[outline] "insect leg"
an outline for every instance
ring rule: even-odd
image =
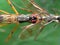
[[[9,42],[8,41],[11,37],[18,27],[18,23],[19,24],[16,20],[16,25],[12,30],[6,39],[5,42]],[[7,0],[10,5],[16,14],[16,15],[20,14],[18,12],[10,1],[11,0]]]
[[[28,12],[32,12],[34,11],[23,8],[19,8],[22,10],[24,10]]]
[[[10,38],[11,38],[13,34],[16,30],[18,28],[18,24],[16,24],[16,25],[12,30],[8,36],[5,40],[5,42],[8,42]]]
[[[20,37],[24,38],[24,36],[22,36],[26,30],[27,31],[30,33],[31,33],[31,30],[28,30],[30,27],[35,25],[36,24],[31,24],[29,25],[28,25],[24,27],[22,32],[19,34],[18,38],[22,38]]]
[[[15,7],[14,6],[11,2],[10,0],[7,0],[9,4],[12,8],[16,14],[17,16],[19,14]]]
[[[46,11],[46,10],[42,8],[33,1],[35,0],[30,0],[31,4],[36,8],[43,14],[44,13],[48,15],[50,14]]]
[[[0,12],[3,12],[5,14],[9,14],[9,13],[3,10],[0,10]]]
[[[42,11],[43,9],[38,6],[34,1],[35,0],[30,0],[31,4],[38,9]]]
[[[18,6],[14,1],[11,1],[15,6],[22,10],[29,12],[34,13],[34,11],[29,9]],[[28,7],[25,5],[24,5],[24,6]],[[23,1],[24,0],[22,0],[22,1]]]

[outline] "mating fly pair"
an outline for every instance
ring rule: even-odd
[[[25,39],[35,34],[35,39],[34,37],[35,41],[42,30],[43,32],[43,28],[48,24],[54,21],[60,21],[60,17],[59,16],[55,16],[51,14],[50,14],[39,6],[39,5],[36,4],[34,0],[19,0],[21,1],[17,0],[21,3],[19,5],[17,1],[16,3],[16,0],[7,0],[9,4],[12,8],[16,14],[11,14],[5,11],[1,10],[0,11],[1,12],[5,13],[1,15],[0,16],[0,23],[16,23],[16,25],[12,30],[8,36],[5,41],[7,42],[11,37],[17,28],[20,22],[30,22],[32,24],[25,26],[24,27],[21,32],[18,36],[18,38]],[[16,6],[18,9],[28,11],[26,12],[31,12],[33,14],[26,14],[28,15],[21,14],[20,15],[14,6]],[[22,5],[24,6],[21,6]]]

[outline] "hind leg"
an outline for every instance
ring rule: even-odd
[[[8,36],[5,40],[5,42],[8,42],[9,40],[9,38],[10,40],[13,34],[17,29],[18,28],[18,24],[17,23],[15,27],[14,25],[14,27]]]
[[[13,33],[17,30],[19,24],[16,19],[16,25],[12,30],[8,36],[5,40],[5,42],[9,42],[7,41],[12,37]],[[13,10],[16,14],[17,17],[19,13],[18,12],[14,6],[11,2],[10,0],[7,0],[9,4],[12,8]]]
[[[20,14],[18,12],[10,0],[7,0],[7,1],[13,10],[16,14],[16,15]]]
[[[4,13],[5,14],[11,14],[3,10],[0,10],[0,12]]]

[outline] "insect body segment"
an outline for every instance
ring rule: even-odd
[[[23,22],[28,22],[32,24],[26,26],[26,25],[24,29],[22,29],[22,32],[19,34],[19,38],[25,38],[25,37],[29,37],[29,36],[33,35],[34,31],[37,32],[37,35],[35,36],[35,40],[41,31],[42,32],[42,30],[48,24],[54,21],[56,22],[60,22],[60,16],[55,16],[53,14],[50,14],[39,6],[40,6],[35,3],[35,0],[21,0],[21,2],[18,3],[13,0],[7,0],[8,3],[9,3],[9,5],[10,5],[15,13],[15,14],[11,14],[3,10],[0,10],[0,12],[3,12],[4,14],[3,15],[0,15],[0,23],[16,23],[16,26],[12,30],[8,36],[8,37],[7,36],[6,43],[11,38],[12,35],[16,30],[20,22],[21,23],[22,22],[23,23]],[[15,7],[16,6],[18,9],[27,11],[27,12],[31,12],[32,14],[27,14],[25,15],[25,14],[21,14],[19,15],[19,14]],[[31,27],[32,29],[30,29]],[[37,32],[38,30],[39,32]],[[19,3],[21,3],[19,4]],[[21,5],[21,4],[23,4]],[[24,5],[22,6],[22,5]],[[28,33],[30,33],[28,34]],[[32,27],[33,27],[33,28]],[[35,27],[36,27],[36,28]],[[35,28],[35,29],[34,28]],[[33,29],[34,29],[34,30]]]
[[[21,15],[17,15],[19,16],[13,15],[0,15],[0,23],[4,23],[2,22],[7,23],[11,23],[20,22],[18,23],[23,22],[25,22],[36,23],[37,19],[41,20],[43,19],[44,20],[48,22],[53,21],[51,20],[57,21],[55,20],[60,21],[60,16],[52,16],[54,15],[50,16],[40,16],[37,18],[38,14],[33,14],[35,15],[29,14],[25,15],[23,14]]]
[[[14,15],[0,15],[0,22],[3,23],[12,23],[16,22],[16,16]]]
[[[20,22],[24,23],[22,22],[28,22],[32,24],[25,26],[25,27],[21,33],[20,34],[19,38],[25,38],[23,37],[26,36],[25,32],[26,33],[29,32],[27,33],[31,33],[29,34],[30,36],[33,31],[28,29],[31,28],[33,26],[37,26],[38,24],[39,28],[41,24],[43,26],[40,28],[41,32],[43,30],[41,28],[46,27],[44,26],[54,21],[57,22],[58,21],[59,23],[60,19],[60,16],[55,16],[50,14],[50,16],[39,16],[39,14],[36,14],[32,15],[34,14],[30,14],[24,15],[26,14],[22,14],[20,15],[16,16],[18,15],[0,15],[0,23],[16,23],[17,22],[22,23]],[[9,40],[11,36],[13,33],[12,32],[14,32],[16,27],[12,30],[14,31],[11,31],[10,35],[9,36],[6,40]],[[21,35],[25,35],[24,36],[23,36]],[[36,24],[36,22],[37,22],[37,23]],[[43,22],[44,22],[44,23],[43,24]],[[40,33],[40,32],[39,31],[39,33]],[[38,35],[38,34],[37,33],[37,35]],[[29,36],[27,36],[27,37],[28,37]],[[36,40],[36,37],[35,38]],[[26,32],[26,31],[27,31],[27,32]]]
[[[35,26],[39,26],[40,27],[42,24],[42,27],[38,29],[40,29],[42,32],[42,29],[41,28],[46,27],[44,26],[54,21],[57,22],[57,21],[60,22],[60,16],[55,16],[50,14],[50,16],[39,16],[39,14],[30,14],[24,15],[26,14],[17,15],[19,16],[12,14],[14,15],[0,15],[0,23],[16,23],[17,22],[22,23],[20,22],[24,23],[22,22],[28,22],[32,24],[25,26],[25,27],[21,33],[20,32],[19,38],[25,38],[23,37],[26,36],[25,32],[26,33],[30,33],[29,36],[31,36],[33,32],[33,31],[28,28],[30,28]],[[17,26],[15,26],[15,27],[11,32],[7,39],[5,40],[8,41],[9,40],[13,33],[14,33],[15,29],[17,29]],[[23,36],[21,35],[25,35],[24,36]],[[35,39],[37,38],[36,36]],[[37,22],[37,23],[36,24],[36,22]],[[43,24],[43,22],[44,22],[44,23]],[[40,33],[40,32],[39,31],[39,33]],[[37,35],[38,35],[38,34],[37,33]],[[27,36],[28,38],[28,35]]]

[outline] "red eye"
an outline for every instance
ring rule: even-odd
[[[32,23],[36,23],[37,19],[35,16],[33,16],[29,18],[29,21]]]
[[[32,23],[36,23],[36,20],[32,20]]]

